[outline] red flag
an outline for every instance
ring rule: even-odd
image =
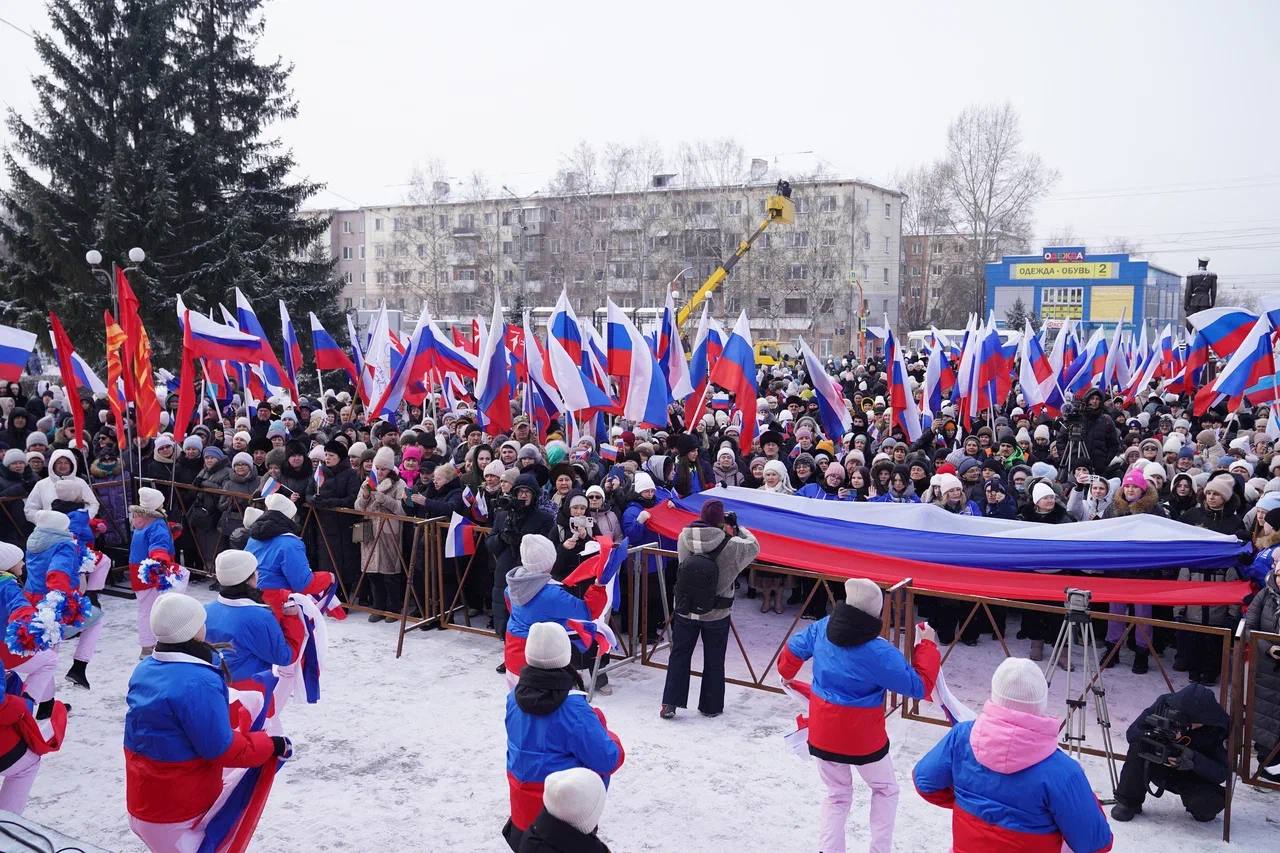
[[[104,311],[104,322],[106,330],[106,338],[108,405],[117,425],[117,441],[119,449],[123,450],[126,444],[126,432],[124,428],[126,413],[125,401],[121,394],[121,385],[123,378],[122,350],[124,346],[125,338],[124,332],[116,322],[110,311]]]
[[[118,303],[122,328],[125,334],[124,361],[124,374],[126,395],[134,403],[137,435],[142,438],[152,438],[160,432],[160,404],[156,396],[150,360],[151,350],[148,337],[141,321],[140,304],[129,283],[123,269],[116,268],[116,280]]]
[[[173,427],[174,441],[180,446],[186,435],[186,430],[191,420],[195,406],[194,373],[194,363],[196,359],[192,352],[191,327],[188,311],[184,312],[183,323],[184,338],[179,387],[178,407]]]
[[[65,396],[72,415],[77,445],[83,441],[84,429],[84,419],[83,408],[79,403],[78,386],[72,358],[73,349],[69,338],[55,313],[51,311],[49,315],[56,352],[56,356],[65,392]],[[123,423],[117,423],[119,434],[123,433]]]

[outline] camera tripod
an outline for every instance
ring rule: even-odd
[[[1064,482],[1073,482],[1074,468],[1080,464],[1089,465],[1091,457],[1082,437],[1082,426],[1078,423],[1069,423],[1067,430],[1067,438],[1061,461],[1059,479]]]
[[[1045,669],[1046,684],[1050,687],[1060,664],[1066,675],[1066,693],[1067,715],[1063,725],[1063,739],[1068,745],[1068,753],[1079,761],[1086,736],[1086,692],[1092,693],[1092,700],[1107,762],[1113,799],[1118,780],[1111,734],[1111,720],[1096,645],[1094,627],[1089,614],[1091,591],[1067,587],[1065,600],[1066,614]],[[1079,650],[1080,666],[1076,666],[1077,649]],[[1075,682],[1079,673],[1080,683]]]

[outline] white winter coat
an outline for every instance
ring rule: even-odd
[[[59,480],[73,480],[80,486],[81,495],[77,499],[84,502],[86,511],[91,519],[99,511],[99,502],[90,484],[85,480],[77,476],[77,465],[75,455],[65,448],[56,450],[51,454],[47,467],[47,476],[36,483],[24,504],[24,515],[33,526],[36,522],[36,514],[41,511],[51,509],[56,496],[55,485]],[[54,473],[55,463],[60,459],[67,459],[71,465],[71,473],[65,476],[60,476]]]

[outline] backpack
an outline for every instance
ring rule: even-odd
[[[676,613],[703,615],[715,609],[732,606],[733,598],[717,596],[719,577],[718,557],[730,540],[727,534],[719,545],[706,554],[692,554],[678,565],[674,596],[674,605]]]

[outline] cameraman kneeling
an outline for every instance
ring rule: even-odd
[[[1193,683],[1179,691],[1159,697],[1127,730],[1129,750],[1121,772],[1111,816],[1118,821],[1128,821],[1140,813],[1150,785],[1157,798],[1166,790],[1180,795],[1185,808],[1199,822],[1211,821],[1225,809],[1225,782],[1228,775],[1226,748],[1229,718],[1208,687]]]

